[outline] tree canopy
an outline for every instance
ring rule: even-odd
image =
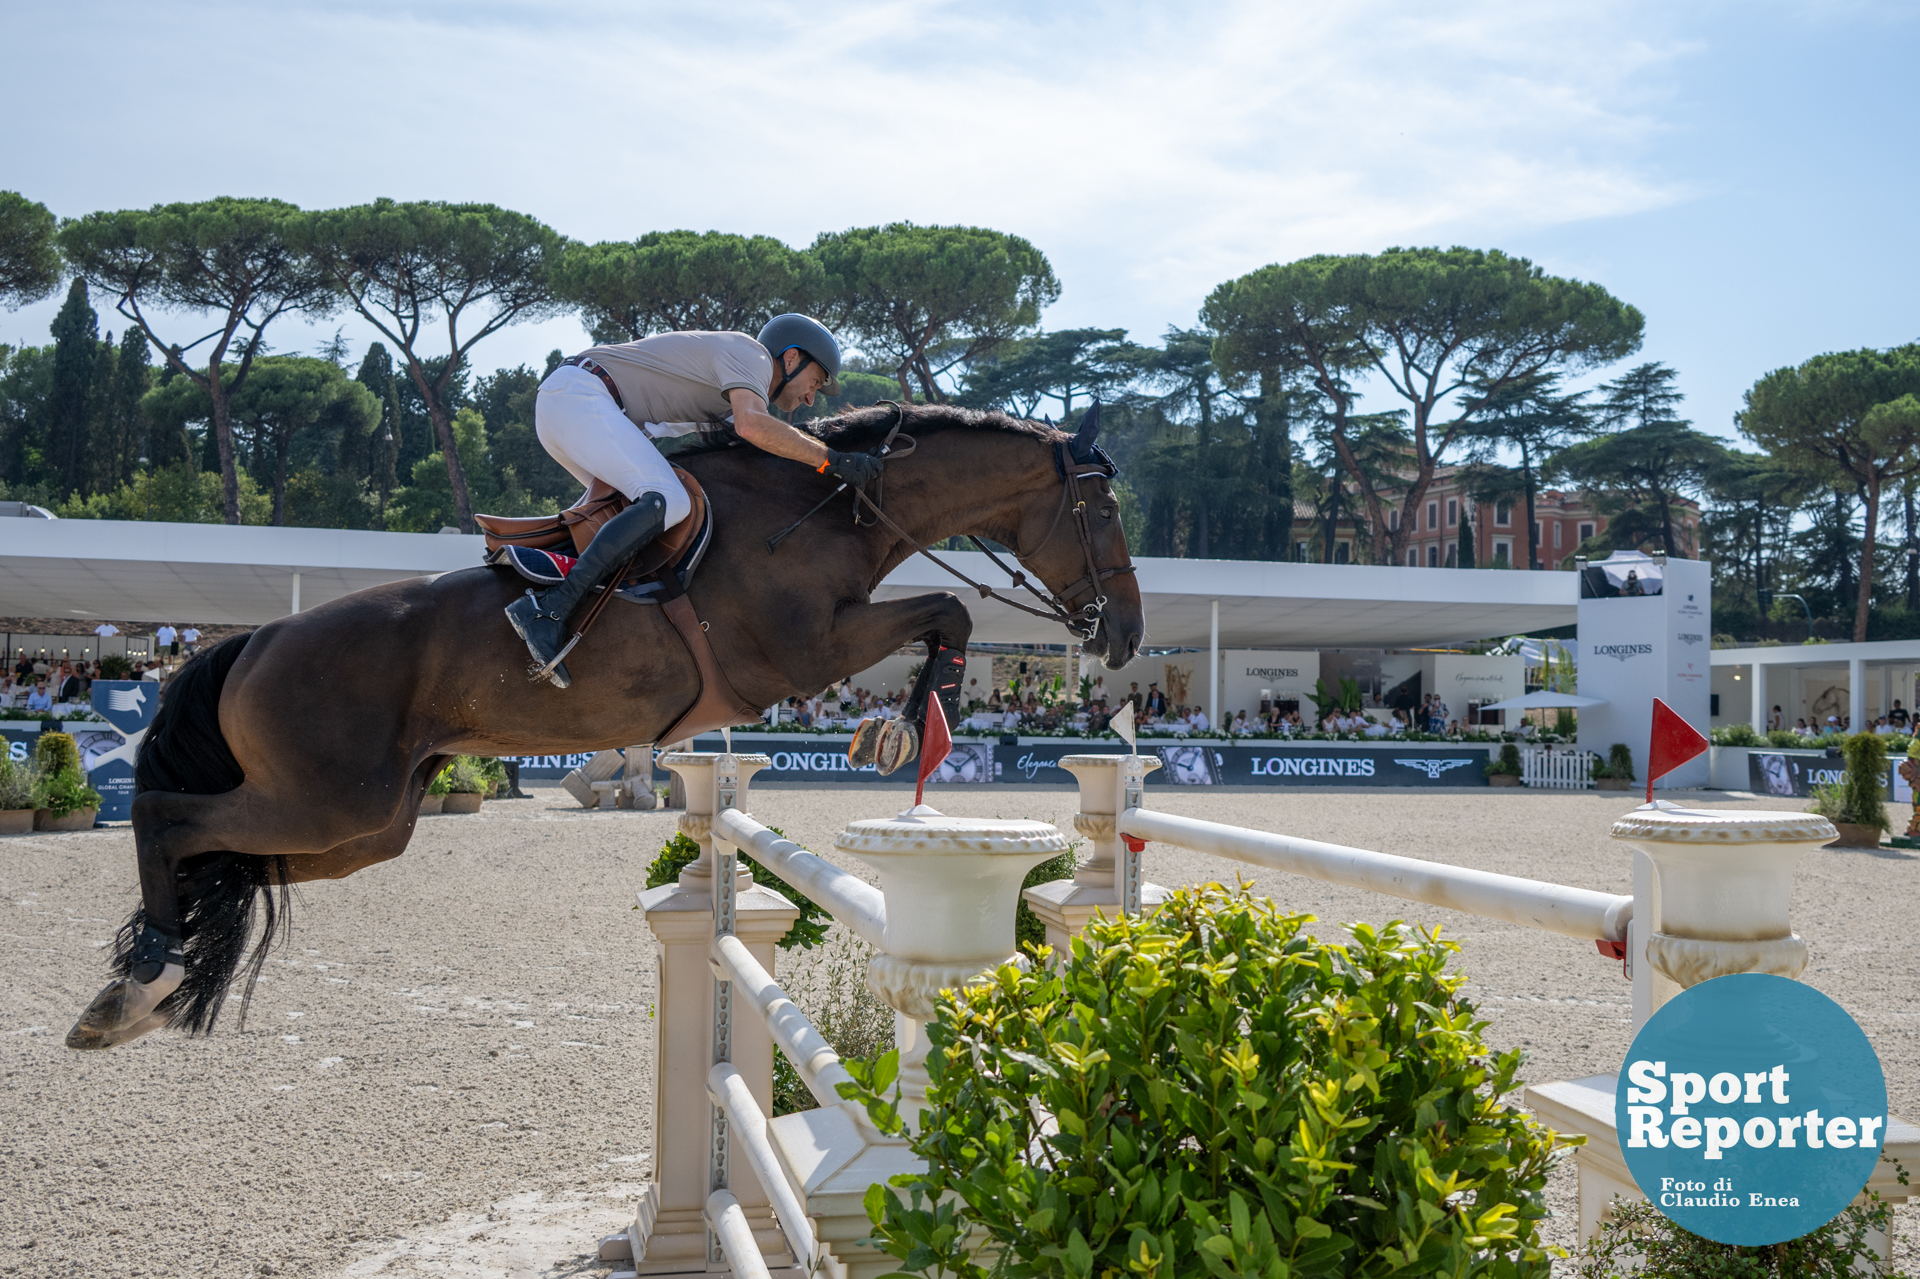
[[[12,310],[52,294],[60,280],[62,264],[55,238],[56,218],[45,206],[12,191],[0,190],[0,304]]]
[[[894,366],[902,395],[936,402],[948,398],[937,378],[1034,329],[1043,308],[1058,298],[1060,286],[1044,254],[1022,237],[983,228],[898,223],[820,235],[809,250],[822,267],[822,318],[838,326],[877,362]]]
[[[1217,334],[1214,358],[1228,379],[1298,377],[1323,399],[1333,449],[1358,486],[1372,521],[1397,561],[1416,525],[1412,518],[1433,479],[1435,468],[1494,396],[1524,378],[1605,365],[1638,349],[1643,316],[1596,285],[1547,275],[1531,262],[1493,250],[1397,248],[1375,255],[1317,256],[1264,268],[1217,287],[1202,307],[1202,318]],[[1412,473],[1405,482],[1398,528],[1389,526],[1381,494],[1355,458],[1349,425],[1359,397],[1354,378],[1375,376],[1408,404]]]
[[[510,323],[547,317],[562,307],[552,288],[552,276],[566,245],[561,235],[529,216],[483,203],[399,202],[383,198],[371,204],[311,214],[300,223],[300,242],[333,287],[396,347],[428,411],[446,470],[459,528],[472,533],[474,508],[453,425],[455,409],[447,392],[474,345]],[[436,321],[445,325],[445,363],[430,372],[425,327]]]
[[[1866,510],[1856,583],[1854,640],[1866,640],[1875,569],[1874,556],[1882,502],[1889,485],[1920,473],[1920,361],[1920,343],[1882,351],[1866,349],[1818,356],[1796,367],[1776,370],[1762,377],[1745,395],[1745,407],[1737,417],[1743,433],[1776,459],[1801,472],[1856,491]]]
[[[647,233],[634,241],[568,245],[554,273],[554,295],[577,308],[596,343],[634,341],[659,332],[690,330],[757,332],[775,315],[791,310],[807,310],[820,290],[823,273],[818,260],[771,237],[679,230]]]
[[[1126,341],[1126,330],[1088,328],[1050,331],[1008,341],[975,361],[969,368],[961,399],[965,402],[1004,407],[1023,417],[1039,416],[1043,406],[1051,403],[1062,422],[1074,411],[1075,402],[1108,396],[1138,378],[1145,352]]]
[[[211,421],[219,456],[226,522],[241,523],[240,495],[227,397],[243,387],[268,325],[289,311],[331,309],[334,295],[325,277],[293,241],[299,209],[278,200],[221,198],[202,202],[159,205],[151,209],[93,213],[62,224],[57,237],[75,274],[115,299],[118,311],[140,327],[173,368],[209,392]],[[161,339],[148,313],[154,306],[212,313],[214,330],[186,344]],[[204,368],[188,363],[187,351],[211,341]],[[231,380],[222,369],[237,340],[240,355]]]

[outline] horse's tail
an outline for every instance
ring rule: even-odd
[[[285,938],[291,919],[286,857],[215,851],[191,857],[180,866],[176,884],[184,946],[185,980],[157,1009],[170,1014],[169,1025],[196,1035],[211,1032],[241,965],[246,966],[241,1017],[243,1025],[250,993],[274,941]],[[224,683],[251,636],[243,632],[195,656],[168,683],[154,719],[137,753],[134,773],[137,793],[151,790],[215,795],[237,788],[245,775],[221,732],[217,713]],[[136,910],[118,932],[111,955],[111,973],[124,978],[131,968],[133,948],[146,922],[144,908]],[[248,956],[256,898],[262,903],[264,928]]]

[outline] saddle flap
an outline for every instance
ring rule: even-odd
[[[566,554],[569,543],[575,555],[584,551],[601,525],[629,505],[624,496],[596,478],[579,504],[554,515],[511,517],[477,514],[473,518],[485,537],[489,553],[511,545]],[[636,569],[637,574],[650,574],[680,555],[704,525],[707,501],[697,479],[677,465],[673,469],[687,494],[692,511],[689,517],[667,530],[644,549]]]

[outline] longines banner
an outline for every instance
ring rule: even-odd
[[[1249,745],[1203,742],[1190,745],[1143,743],[1140,752],[1160,758],[1163,767],[1152,775],[1156,783],[1178,785],[1329,786],[1485,786],[1485,748],[1410,745],[1390,747],[1316,747],[1265,741]],[[1064,741],[1027,744],[958,742],[931,780],[937,783],[1075,784],[1073,775],[1059,764],[1067,755],[1120,753],[1113,743]],[[757,779],[899,783],[907,771],[883,778],[873,766],[855,770],[846,758],[847,738],[758,741],[743,736],[735,741],[735,749],[768,754],[773,765],[757,774]],[[696,750],[719,750],[719,737],[698,739]]]
[[[1637,1185],[1658,1210],[1689,1231],[1723,1243],[1754,1247],[1796,1238],[1826,1223],[1859,1194],[1873,1172],[1887,1126],[1887,1093],[1880,1063],[1867,1037],[1842,1007],[1809,986],[1777,976],[1751,973],[1720,977],[1691,987],[1662,1007],[1636,1035],[1616,1087],[1622,1154]]]

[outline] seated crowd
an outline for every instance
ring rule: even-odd
[[[91,684],[97,679],[106,678],[98,661],[56,661],[21,653],[11,668],[0,675],[0,710],[15,710],[52,715],[57,708],[91,708]],[[170,673],[161,662],[133,662],[126,679],[160,681]]]

